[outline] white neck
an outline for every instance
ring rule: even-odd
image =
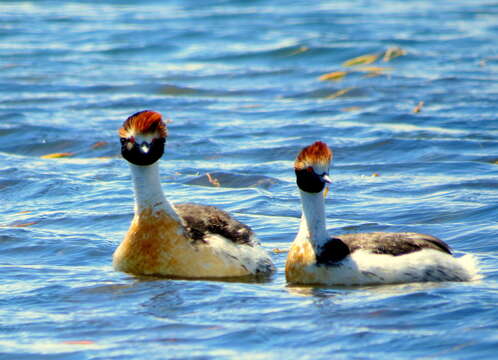
[[[310,241],[314,248],[316,249],[324,244],[329,239],[329,235],[327,234],[326,227],[325,208],[323,191],[316,193],[310,193],[300,190],[301,200],[303,213],[302,214],[300,226],[296,239]]]
[[[165,197],[161,187],[160,180],[158,163],[157,162],[151,165],[141,166],[130,164],[134,184],[135,200],[135,214],[140,214],[143,210],[150,209],[154,212],[161,210],[164,210],[169,215],[177,221],[180,222],[179,216]]]

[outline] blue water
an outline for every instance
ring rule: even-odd
[[[0,359],[162,359],[167,358],[336,359],[472,359],[495,358],[498,350],[498,4],[488,0],[434,1],[85,1],[0,1]],[[268,282],[254,283],[173,280],[135,277],[112,270],[111,255],[126,231],[133,214],[133,197],[129,169],[119,154],[117,130],[127,116],[144,108],[158,111],[171,120],[166,153],[160,164],[164,191],[172,202],[192,201],[219,206],[253,227],[268,250],[287,249],[297,230],[301,210],[291,163],[300,148],[320,138],[334,149],[333,182],[327,201],[327,216],[330,232],[415,231],[430,233],[446,240],[458,255],[471,252],[479,258],[483,280],[470,283],[413,284],[370,287],[287,287],[284,274],[285,252],[272,253],[278,271]],[[374,63],[345,68],[342,62],[366,54],[381,55]],[[349,71],[339,80],[319,81],[319,76],[335,71]],[[386,49],[398,47],[406,54],[383,62]],[[209,183],[206,172],[220,181],[221,188]],[[69,153],[64,157],[44,158],[53,153]],[[412,111],[423,100],[420,112]]]

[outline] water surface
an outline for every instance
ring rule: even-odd
[[[495,357],[498,346],[498,270],[498,141],[497,100],[498,90],[498,6],[494,1],[464,0],[456,2],[400,1],[95,1],[1,1],[0,6],[0,197],[0,357],[8,359],[269,358],[398,358],[479,359]],[[268,250],[287,249],[297,230],[301,208],[291,165],[299,149],[320,138],[334,149],[333,184],[326,203],[330,232],[420,231],[444,238],[458,254],[475,253],[481,264],[483,280],[470,283],[415,284],[368,287],[289,287],[284,280],[285,251],[272,254],[279,271],[266,282],[220,282],[138,278],[112,270],[111,255],[123,237],[133,215],[133,194],[128,166],[119,156],[118,127],[127,116],[142,109],[154,109],[170,119],[166,154],[160,164],[164,191],[172,202],[192,201],[219,206],[253,227]],[[375,63],[343,67],[345,60],[368,54],[379,55]],[[319,76],[336,71],[348,72],[338,80],[320,81]],[[399,47],[405,55],[383,61],[386,50]],[[207,173],[219,180],[221,187],[211,185]],[[65,153],[65,157],[45,158],[53,153]],[[421,111],[412,111],[422,101]]]

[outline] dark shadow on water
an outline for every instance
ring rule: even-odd
[[[139,282],[149,282],[170,280],[195,282],[204,281],[212,282],[233,283],[243,283],[254,284],[259,283],[259,284],[271,282],[275,276],[275,272],[270,274],[264,274],[252,275],[237,277],[210,277],[188,278],[173,276],[147,275],[134,275],[128,274],[133,279]]]
[[[405,295],[422,291],[437,289],[447,288],[451,286],[452,282],[422,282],[420,283],[396,284],[366,285],[336,285],[332,286],[322,285],[297,285],[287,284],[286,289],[290,294],[300,296],[310,296],[323,298],[334,297],[340,295],[345,295],[354,292],[365,292],[371,295],[377,295],[392,296]]]
[[[213,172],[208,174],[210,175],[205,174],[186,181],[185,184],[190,185],[197,185],[202,186],[232,188],[254,188],[254,187],[267,189],[273,185],[278,183],[278,179],[260,175],[245,175],[222,172]]]

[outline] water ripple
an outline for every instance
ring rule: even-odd
[[[235,357],[338,358],[494,358],[496,350],[497,218],[498,125],[497,110],[496,3],[487,0],[454,2],[344,1],[293,2],[193,1],[129,1],[123,2],[2,2],[0,37],[0,243],[1,296],[0,349],[6,358],[39,359],[231,358]],[[196,281],[135,277],[113,271],[111,256],[133,217],[133,194],[129,169],[119,155],[118,127],[128,115],[143,109],[157,110],[170,120],[166,152],[160,164],[162,185],[171,202],[195,202],[220,206],[251,226],[272,255],[278,269],[276,276],[256,282]],[[458,255],[468,251],[477,255],[485,278],[469,284],[418,284],[371,287],[287,287],[284,274],[286,251],[299,226],[300,207],[292,163],[300,148],[320,138],[334,148],[333,183],[326,201],[330,233],[374,231],[420,231],[445,238]],[[377,56],[375,63],[348,67],[344,61],[366,54]],[[383,61],[387,49],[400,48],[406,55]],[[319,80],[323,74],[341,73],[335,80]]]

